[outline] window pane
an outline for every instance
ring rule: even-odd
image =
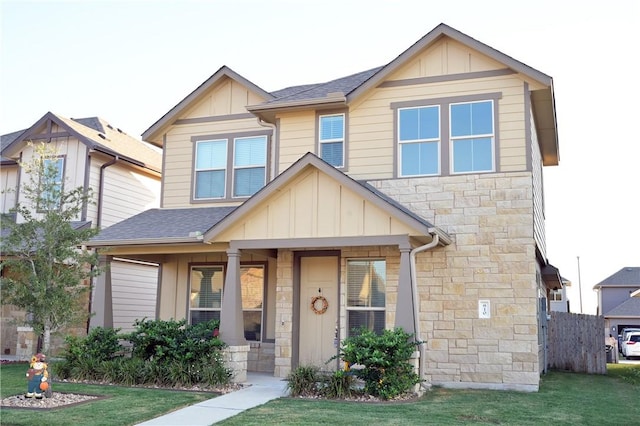
[[[487,134],[493,134],[493,116],[492,111],[493,105],[492,101],[481,102],[462,104],[457,104],[451,105],[451,135],[454,137]]]
[[[326,140],[344,139],[344,115],[335,115],[331,116],[324,116],[320,117],[320,141]]]
[[[193,309],[190,313],[190,323],[193,325],[204,322],[207,322],[211,320],[220,320],[220,311],[193,311]]]
[[[246,340],[257,341],[261,341],[261,319],[262,311],[243,311],[244,331],[244,335]]]
[[[402,109],[399,112],[400,141],[410,140],[439,139],[439,106],[418,108]]]
[[[224,275],[222,266],[212,266],[206,267],[192,267],[190,281],[191,286],[190,293],[190,308],[219,309],[221,306],[223,282]]]
[[[266,165],[266,137],[254,137],[252,138],[248,138],[236,139],[235,143],[234,160],[234,164],[236,167],[249,166],[262,166]]]
[[[352,336],[358,334],[356,333],[362,326],[373,331],[377,334],[382,334],[385,328],[385,311],[356,311],[350,310],[347,312],[348,330],[348,336]]]
[[[251,196],[265,185],[265,168],[260,167],[258,168],[252,168],[238,169],[235,171],[234,186],[234,196]]]
[[[227,157],[226,149],[227,141],[225,140],[217,140],[215,141],[203,141],[197,142],[196,151],[196,170],[209,169],[226,169]]]
[[[224,196],[225,182],[225,170],[219,170],[217,171],[208,171],[196,172],[196,191],[195,198],[199,199],[208,198],[220,198]]]
[[[336,142],[332,143],[321,143],[321,158],[328,163],[335,167],[339,167],[343,166],[343,142]]]
[[[428,143],[405,143],[401,145],[401,176],[439,174],[439,163],[438,142],[430,142]]]
[[[262,309],[264,286],[264,268],[261,266],[252,266],[250,267],[242,267],[240,268],[242,288],[242,305],[243,309]]]
[[[385,307],[386,279],[386,265],[384,260],[348,260],[347,281],[347,304],[351,307]]]
[[[458,140],[453,142],[454,166],[454,172],[489,171],[493,169],[492,138],[478,138],[476,139],[470,139]]]

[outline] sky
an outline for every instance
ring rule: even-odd
[[[139,139],[144,131],[224,65],[269,92],[293,85],[324,82],[388,63],[442,22],[553,78],[560,152],[560,166],[544,167],[547,250],[548,261],[559,268],[561,275],[572,282],[569,292],[571,311],[595,314],[597,303],[593,286],[624,267],[640,265],[640,138],[633,131],[640,119],[638,71],[638,45],[640,41],[640,2],[636,0],[595,1],[591,0],[468,0],[276,0],[58,1],[0,0],[0,135],[30,127],[48,111],[72,118],[99,116]]]

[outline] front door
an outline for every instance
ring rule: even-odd
[[[300,297],[299,362],[299,366],[315,365],[324,370],[333,370],[336,362],[327,363],[337,352],[335,342],[337,327],[339,301],[338,296],[339,264],[338,257],[332,256],[300,257]]]

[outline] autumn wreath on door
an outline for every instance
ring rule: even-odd
[[[328,307],[328,302],[326,298],[321,295],[317,295],[312,298],[311,303],[310,305],[313,312],[317,315],[321,315],[325,313],[327,311]]]

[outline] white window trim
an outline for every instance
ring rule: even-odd
[[[268,160],[267,156],[268,152],[267,146],[268,142],[268,138],[265,134],[264,136],[246,136],[238,137],[233,139],[233,151],[231,161],[232,172],[231,175],[231,189],[230,189],[232,198],[237,198],[241,199],[245,198],[249,198],[253,195],[236,195],[234,191],[235,189],[235,179],[236,175],[235,172],[236,170],[256,168],[262,167],[264,170],[264,183],[261,188],[267,184],[267,166]],[[255,139],[258,138],[264,138],[264,153],[265,163],[262,165],[256,165],[258,164],[236,167],[235,163],[235,159],[236,141],[244,139]]]
[[[333,114],[325,114],[319,115],[318,122],[318,153],[320,158],[322,158],[322,144],[329,143],[342,142],[342,164],[334,167],[340,169],[344,168],[346,163],[346,154],[345,150],[346,140],[346,113],[335,113]],[[322,119],[328,117],[336,117],[338,116],[342,116],[342,138],[326,139],[322,139]]]
[[[194,180],[193,199],[198,201],[207,200],[216,200],[225,199],[227,195],[228,164],[229,142],[228,138],[222,138],[220,139],[212,139],[196,141],[196,152],[194,160]],[[198,148],[199,144],[203,143],[212,142],[219,142],[224,140],[225,144],[225,161],[226,167],[222,168],[209,168],[199,169],[197,168],[198,160]],[[197,176],[198,172],[214,171],[218,171],[223,170],[225,174],[225,182],[223,190],[223,195],[220,197],[206,197],[198,198],[197,195],[198,191],[197,184]]]

